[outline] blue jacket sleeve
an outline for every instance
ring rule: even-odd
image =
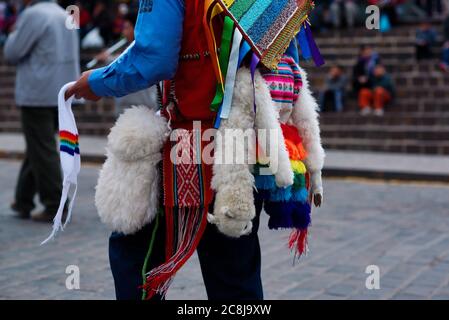
[[[182,37],[182,29],[184,17],[184,0],[141,0],[138,18],[135,29],[135,41],[121,56],[108,66],[93,71],[89,77],[89,83],[94,93],[99,96],[120,97],[136,92],[149,87],[160,81],[173,78],[177,68]]]

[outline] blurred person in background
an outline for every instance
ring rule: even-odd
[[[15,23],[17,18],[17,8],[12,2],[8,1],[0,1],[0,45],[4,44],[6,37],[11,31],[11,30]]]
[[[139,91],[120,98],[115,98],[116,112],[116,116],[120,115],[124,110],[132,106],[136,105],[157,106],[156,87],[151,87],[151,88]],[[122,35],[127,41],[129,46],[134,40],[134,32],[135,26],[137,19],[137,13],[133,12],[129,12],[124,18],[122,33]],[[108,64],[114,61],[120,55],[110,55],[106,50],[95,57],[100,63],[104,64]]]
[[[6,35],[6,26],[5,28],[6,22],[6,17],[7,3],[4,1],[0,1],[0,44],[1,46],[4,42]]]
[[[354,0],[334,0],[330,6],[330,10],[333,24],[335,28],[340,28],[342,25],[343,16],[349,29],[350,28],[354,27],[358,11],[358,7]]]
[[[74,4],[79,8],[80,14],[79,23],[80,31],[79,29],[81,39],[91,30],[92,26],[92,18],[90,13],[88,10],[81,1],[78,1]]]
[[[449,72],[449,40],[448,40],[444,42],[442,50],[442,55],[440,65],[440,69],[445,72]]]
[[[128,5],[124,3],[120,3],[115,9],[114,19],[113,24],[113,32],[114,40],[120,38],[122,35],[123,27],[124,29],[125,20],[129,12],[129,10]],[[137,16],[136,14],[136,18],[137,20]]]
[[[315,10],[311,14],[309,18],[313,29],[319,32],[323,32],[333,27],[332,19],[332,15],[330,11],[330,6],[333,0],[323,0],[316,4]]]
[[[359,54],[356,65],[353,68],[353,90],[356,95],[358,95],[361,89],[369,87],[369,80],[373,73],[375,67],[379,62],[379,57],[377,53],[373,52],[372,48],[368,46],[362,45],[359,50]]]
[[[95,3],[92,15],[93,26],[99,29],[100,35],[104,41],[104,45],[110,45],[114,37],[112,25],[113,25],[113,19],[109,9],[107,1],[103,0],[95,2]]]
[[[416,32],[416,38],[415,42],[416,52],[416,59],[419,61],[427,59],[431,59],[433,56],[432,52],[432,48],[435,44],[437,39],[437,34],[430,23],[430,22],[426,21],[422,23],[421,22],[420,26]]]
[[[443,2],[440,0],[415,0],[416,5],[417,5],[425,11],[429,17],[436,16],[441,16],[443,13]]]
[[[361,115],[365,116],[370,114],[374,109],[374,116],[383,116],[384,112],[385,106],[392,101],[395,92],[393,83],[390,75],[386,71],[385,67],[379,63],[374,69],[373,73],[368,82],[368,87],[362,88],[359,93],[359,105],[361,109]]]
[[[449,12],[446,16],[446,17],[443,22],[443,32],[444,40],[447,41],[449,40]]]
[[[374,5],[378,6],[381,10],[382,17],[381,18],[387,19],[389,26],[393,26],[397,25],[399,21],[398,14],[398,7],[407,2],[406,0],[368,0],[368,4],[370,5]]]
[[[80,72],[79,67],[79,43],[77,33],[64,27],[68,16],[62,8],[52,1],[36,0],[24,0],[25,10],[21,13],[14,31],[10,34],[5,43],[4,52],[5,59],[9,62],[17,65],[15,96],[16,105],[20,107],[22,126],[26,143],[26,155],[19,174],[15,196],[15,201],[11,206],[20,218],[31,218],[31,211],[35,208],[34,198],[37,193],[45,209],[40,213],[32,216],[33,220],[43,222],[51,222],[56,214],[60,200],[62,188],[61,170],[55,135],[57,131],[58,115],[58,91],[66,83],[78,78]]]
[[[333,66],[329,71],[326,81],[324,89],[320,93],[320,104],[322,112],[330,111],[341,112],[343,109],[343,101],[345,94],[345,89],[347,82],[347,78],[340,66]]]

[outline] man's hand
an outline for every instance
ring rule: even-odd
[[[65,95],[65,99],[67,100],[74,95],[76,99],[80,99],[83,98],[87,100],[96,101],[100,100],[102,98],[100,97],[95,95],[93,91],[91,89],[89,85],[88,79],[92,71],[92,70],[83,73],[80,79],[71,87],[66,91]]]

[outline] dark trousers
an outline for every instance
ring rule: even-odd
[[[429,45],[416,45],[416,59],[419,61],[427,59],[431,59],[433,56],[431,48]]]
[[[47,213],[51,214],[55,214],[59,205],[62,189],[62,178],[59,158],[55,136],[58,126],[58,113],[56,107],[21,107],[21,113],[22,129],[25,137],[26,145],[26,149],[25,158],[21,167],[16,188],[15,201],[18,207],[24,211],[29,212],[35,208],[34,199],[35,195],[39,194],[40,200],[44,206]]]
[[[327,112],[331,111],[336,112],[341,112],[343,109],[343,91],[341,90],[326,90],[326,91],[320,93],[320,101],[321,111],[323,112]]]
[[[263,202],[256,194],[256,209],[257,215],[253,222],[253,230],[251,234],[237,239],[230,238],[220,233],[214,225],[208,224],[205,232],[197,249],[202,273],[209,300],[263,300],[263,294],[261,276],[261,256],[258,236],[259,220]],[[138,288],[143,282],[142,269],[154,226],[154,221],[135,234],[127,236],[122,234],[114,233],[110,236],[109,249],[110,264],[114,279],[117,299],[122,300],[138,300],[142,298],[142,290]],[[160,223],[156,233],[155,244],[149,262],[148,271],[164,262],[165,254],[165,219],[161,219]],[[160,295],[154,299],[161,300]]]

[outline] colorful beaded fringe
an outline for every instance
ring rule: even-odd
[[[269,224],[269,229],[295,229],[290,238],[289,243],[290,248],[295,250],[300,255],[306,252],[307,246],[307,232],[308,228],[311,223],[311,207],[308,201],[308,192],[307,171],[303,162],[306,158],[307,154],[302,144],[302,140],[296,128],[292,126],[281,124],[286,145],[288,151],[292,169],[294,174],[294,184],[286,188],[280,188],[276,186],[274,175],[260,175],[260,169],[264,166],[258,163],[255,167],[255,182],[257,190],[265,200],[264,209],[270,217]]]

